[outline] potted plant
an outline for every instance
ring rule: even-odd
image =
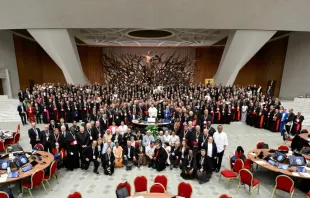
[[[151,131],[151,133],[155,140],[159,134],[158,127],[159,126],[153,125],[149,125],[145,128],[147,132],[148,131]]]

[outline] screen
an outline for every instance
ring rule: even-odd
[[[0,160],[0,169],[2,170],[6,170],[7,168],[8,166],[9,168],[10,162],[9,160]]]
[[[304,166],[306,164],[305,160],[303,156],[289,156],[290,165],[293,166]]]
[[[268,163],[274,166],[276,163],[276,162],[272,160],[268,160]]]
[[[305,167],[296,167],[296,171],[299,172],[305,173],[306,171]]]
[[[29,162],[28,158],[24,155],[21,155],[21,156],[14,159],[14,161],[18,167],[21,167]]]
[[[279,163],[278,168],[281,169],[287,170],[288,168],[288,164],[280,164]]]
[[[279,162],[283,162],[285,160],[287,156],[284,154],[280,152],[276,152],[273,157],[273,158]]]

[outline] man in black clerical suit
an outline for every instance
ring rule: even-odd
[[[198,125],[196,125],[194,130],[190,131],[190,133],[188,142],[188,146],[191,148],[193,148],[194,144],[194,142],[197,142],[198,144],[199,140],[203,134],[201,133],[200,126]]]
[[[100,137],[103,137],[103,133],[102,129],[100,125],[100,121],[96,121],[95,126],[92,127],[92,129],[91,133],[94,140],[96,140]]]
[[[99,154],[97,145],[97,141],[94,140],[90,146],[86,147],[87,148],[83,151],[83,155],[85,162],[85,163],[81,168],[85,170],[88,170],[90,163],[93,162],[94,164],[94,168],[93,172],[97,174],[99,174],[98,170],[99,164]]]
[[[168,156],[167,152],[166,151],[163,147],[160,146],[160,143],[157,142],[155,145],[154,156],[155,169],[158,171],[161,171],[165,169],[166,167],[166,163]]]
[[[22,124],[25,125],[27,124],[26,117],[26,110],[25,105],[21,102],[17,109],[17,111],[18,111],[21,118]]]
[[[32,147],[33,149],[34,147],[37,143],[40,143],[40,129],[38,128],[36,128],[36,123],[34,122],[32,123],[31,124],[32,128],[28,130],[28,135],[30,139],[30,143]]]
[[[51,145],[49,141],[50,135],[49,129],[49,125],[45,125],[44,128],[45,129],[40,132],[40,142],[44,147],[44,151],[48,151],[51,152]]]

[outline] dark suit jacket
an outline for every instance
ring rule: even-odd
[[[154,153],[154,159],[155,157],[157,158],[155,160],[159,162],[166,162],[166,161],[168,157],[168,155],[166,151],[163,147],[161,147],[158,149],[155,148]],[[156,153],[157,155],[157,157],[156,157]],[[157,153],[158,152],[158,155]]]
[[[22,109],[20,104],[17,109],[17,110],[19,113],[20,116],[22,113]],[[23,106],[24,113],[26,113],[26,109],[24,105]]]
[[[92,136],[94,140],[97,140],[99,137],[99,133],[102,138],[103,136],[103,131],[101,127],[101,126],[97,128],[98,127],[94,126],[93,127],[91,131]]]
[[[54,133],[50,133],[49,141],[51,144],[52,148],[55,148],[56,146],[56,141],[57,143],[56,138],[58,137],[55,137]],[[59,134],[58,141],[60,147],[61,149],[64,145],[65,141],[64,136]]]
[[[48,141],[47,140],[47,137],[50,138],[50,133],[48,130],[48,135],[46,135],[45,131],[43,130],[44,131],[40,131],[40,141],[43,146],[46,146],[47,142],[50,142],[49,141],[49,138]]]
[[[121,146],[123,138],[122,135],[119,134],[117,140]],[[111,140],[113,142],[115,142],[116,134],[113,134]]]
[[[196,141],[198,143],[196,140],[197,138],[199,140],[202,136],[204,134],[199,131],[198,138],[197,135],[196,130],[194,130],[190,132],[188,144],[191,148],[193,146],[193,142],[195,142]]]
[[[58,122],[57,127],[59,130],[60,132],[61,130],[61,126],[62,126],[60,122],[59,124]],[[66,127],[66,131],[69,131],[69,128],[67,123],[64,123],[65,127]]]
[[[37,135],[34,129],[32,128],[28,130],[28,135],[30,139],[30,144],[35,144],[36,143]],[[40,137],[40,130],[41,129],[37,128],[36,129],[38,133],[39,138],[38,136],[39,139]]]
[[[105,122],[102,117],[100,117],[99,121],[100,123],[100,127],[101,125],[102,131],[108,130],[107,129],[108,120],[107,118]]]
[[[110,161],[112,165],[113,163],[114,165],[115,157],[112,151],[110,154],[110,158],[109,160],[108,153],[107,152],[103,154],[102,158],[102,162],[103,164],[101,165],[106,166],[110,165],[109,164]]]
[[[217,148],[215,143],[213,140],[212,147],[212,158],[215,158],[217,155]],[[208,141],[206,141],[205,144],[206,145],[204,149],[206,150],[206,156],[208,152]]]
[[[135,152],[134,150],[136,158],[138,159],[139,154],[141,154],[140,147],[140,146],[136,147],[135,148]],[[145,154],[145,148],[142,144],[142,154]]]
[[[96,160],[97,159],[99,155],[98,149],[97,145],[94,149],[94,152],[91,145],[89,146],[87,146],[86,149],[83,150],[83,156],[86,160],[87,157],[89,160],[89,161],[93,161],[94,159],[93,160],[94,155]]]
[[[133,146],[130,146],[130,158],[128,158],[128,147],[126,146],[123,151],[123,155],[125,158],[125,155],[128,159],[132,159],[134,155],[135,156],[136,155],[135,152],[135,150]]]
[[[202,166],[201,163],[201,157],[203,156],[199,155],[199,157],[197,161],[197,168],[198,170],[202,168],[203,168],[203,171],[209,173],[213,172],[212,171],[213,165],[214,167],[212,160],[206,155],[208,154],[206,154],[202,163]]]

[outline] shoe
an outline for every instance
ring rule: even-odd
[[[98,171],[94,171],[95,174],[99,175],[99,172]]]
[[[171,166],[170,164],[170,170],[174,169],[173,168],[172,164]]]
[[[215,172],[218,173],[219,171],[219,169],[216,169]]]

